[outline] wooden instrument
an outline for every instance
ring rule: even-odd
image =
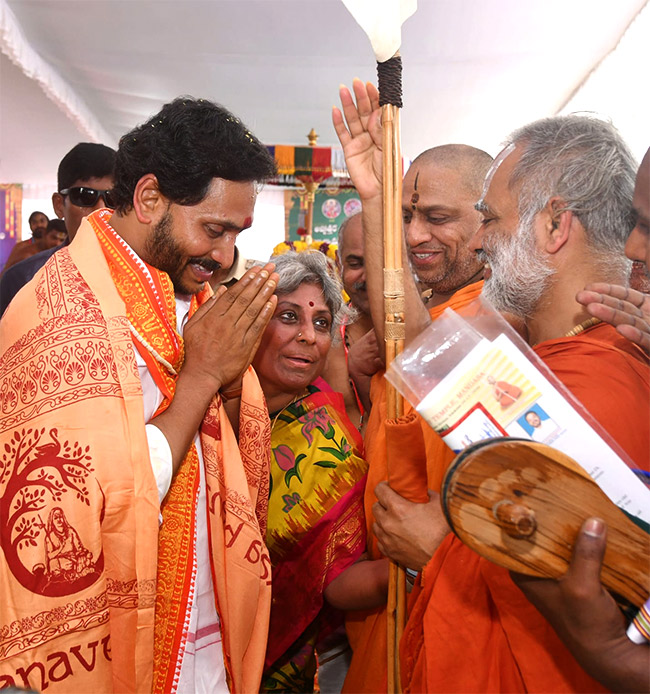
[[[634,522],[612,502],[582,468],[568,456],[544,444],[512,438],[498,438],[479,442],[464,449],[450,466],[443,481],[441,496],[442,506],[452,530],[465,544],[489,560],[510,570],[528,575],[557,578],[565,573],[572,554],[572,547],[582,524],[588,517],[600,517],[607,525],[607,545],[601,576],[602,585],[638,607],[650,596],[650,533]]]

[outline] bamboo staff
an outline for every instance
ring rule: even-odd
[[[384,294],[386,367],[403,349],[405,335],[403,270],[402,265],[402,163],[400,139],[400,109],[402,105],[401,73],[402,68],[399,50],[401,43],[401,25],[417,9],[417,0],[343,0],[344,4],[369,37],[377,59],[379,96],[382,113],[383,139],[383,216],[384,238]],[[388,629],[388,693],[401,692],[399,666],[399,644],[405,621],[406,588],[405,571],[394,562],[390,562],[387,615]],[[403,414],[403,400],[392,384],[387,383],[387,417],[394,420]],[[387,464],[390,472],[391,462],[388,458]]]
[[[397,54],[387,61],[378,64],[380,103],[382,109],[383,189],[384,267],[384,301],[385,327],[384,331],[386,366],[403,350],[405,335],[404,300],[404,284],[402,262],[402,178],[400,132],[401,84],[401,57]],[[390,564],[387,615],[387,634],[388,654],[387,682],[389,694],[400,692],[399,645],[405,622],[406,584],[404,569],[392,560]],[[396,419],[403,414],[403,399],[391,383],[386,383],[387,413],[388,419]],[[389,455],[387,463],[389,473],[392,462]]]

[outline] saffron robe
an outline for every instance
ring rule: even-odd
[[[136,366],[130,324],[91,221],[85,219],[71,245],[58,251],[11,303],[0,324],[0,527],[3,551],[0,560],[0,687],[12,684],[55,692],[151,692],[156,661],[157,690],[173,688],[187,615],[170,624],[159,624],[156,601],[182,605],[192,581],[192,523],[188,531],[175,500],[188,497],[197,482],[184,462],[170,489],[163,511],[172,510],[160,529],[162,554],[158,555],[160,506],[146,438],[141,385]],[[211,560],[231,691],[245,692],[257,690],[263,665],[270,606],[270,566],[259,519],[258,496],[265,500],[268,487],[269,423],[258,381],[252,372],[244,378],[239,447],[219,399],[213,400],[200,431],[208,489],[208,507],[197,510],[210,525],[212,549]],[[63,571],[52,571],[47,553],[53,530],[77,533]]]
[[[364,503],[368,536],[368,554],[370,559],[382,558],[372,528],[374,521],[372,507],[376,500],[375,489],[378,483],[388,479],[392,489],[413,501],[428,502],[428,488],[439,491],[443,472],[454,457],[453,453],[408,403],[404,402],[404,415],[397,420],[387,421],[384,372],[380,372],[373,377],[371,385],[372,406],[365,435],[366,457],[369,467]],[[353,694],[365,692],[385,692],[387,688],[387,631],[386,608],[382,607],[369,611],[349,612],[346,617],[346,628],[353,653],[351,664],[342,691]],[[433,321],[447,308],[460,309],[478,297],[484,285],[482,281],[460,289],[446,302],[429,310]],[[387,450],[391,451],[391,478],[388,477]]]
[[[450,533],[425,568],[411,596],[409,618],[400,646],[403,692],[597,692],[605,690],[583,671],[548,624],[510,579],[508,572],[476,554]],[[621,336],[610,326],[600,324],[574,337],[551,340],[535,346],[535,352],[623,449],[638,468],[648,469],[650,394],[650,372],[647,359],[638,348]]]

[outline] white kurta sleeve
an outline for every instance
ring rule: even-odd
[[[147,424],[145,428],[148,441],[151,463],[155,478],[159,496],[159,500],[161,503],[169,490],[171,484],[173,471],[172,454],[169,444],[164,434],[158,427],[153,424]]]

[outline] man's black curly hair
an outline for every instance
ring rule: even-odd
[[[266,148],[246,127],[240,120],[223,107],[207,100],[190,97],[180,97],[164,106],[159,113],[121,138],[117,153],[113,194],[116,201],[116,211],[123,213],[131,209],[136,185],[145,174],[153,174],[157,177],[160,192],[171,202],[182,205],[195,205],[205,198],[212,179],[220,178],[232,181],[263,181],[275,175],[276,171],[275,161]]]

